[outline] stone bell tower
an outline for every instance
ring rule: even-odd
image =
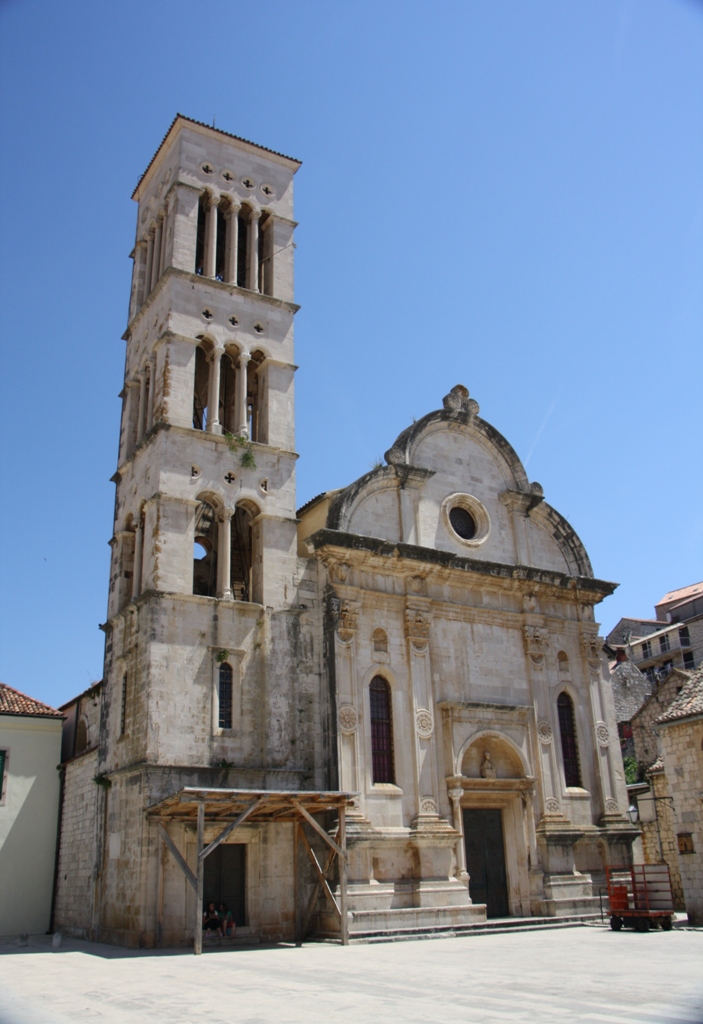
[[[157,848],[145,817],[148,807],[182,786],[320,788],[329,758],[311,749],[320,733],[319,673],[300,633],[300,616],[294,602],[297,582],[293,356],[293,177],[300,164],[293,159],[178,115],[134,191],[138,212],[126,355],[107,624],[104,698],[98,760],[99,777],[105,781],[96,875],[92,931],[109,941],[151,944],[169,924],[155,910]]]

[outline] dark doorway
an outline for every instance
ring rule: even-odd
[[[464,832],[470,895],[474,903],[486,904],[488,918],[509,916],[502,821],[502,812],[498,809],[464,809],[463,814]]]
[[[205,860],[204,875],[204,905],[214,902],[219,908],[219,902],[224,902],[232,913],[237,927],[246,925],[245,910],[245,844],[225,844],[219,845]]]

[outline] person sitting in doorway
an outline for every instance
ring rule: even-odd
[[[233,937],[236,930],[236,925],[231,911],[227,907],[225,903],[220,903],[218,911],[220,922],[220,929],[219,933],[221,937]]]
[[[203,914],[203,932],[216,932],[220,935],[220,920],[214,902],[210,902]]]

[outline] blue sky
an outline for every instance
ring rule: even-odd
[[[597,611],[606,631],[625,613],[646,616],[665,591],[702,579],[701,343],[703,307],[703,4],[684,0],[452,0],[229,2],[50,0],[0,0],[2,235],[2,514],[0,679],[53,704],[62,703],[101,675],[113,494],[130,266],[136,208],[130,192],[177,111],[304,160],[297,178],[297,429],[299,502],[364,474],[410,421],[435,408],[454,383],[465,383],[486,418],[508,438],[554,506],[568,518],[588,548],[596,574],[621,586]]]

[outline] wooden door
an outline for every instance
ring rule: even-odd
[[[470,896],[474,903],[486,904],[488,918],[509,916],[502,819],[502,812],[498,809],[464,809],[463,814],[464,833]]]
[[[204,876],[204,908],[212,901],[219,907],[219,902],[224,902],[233,915],[237,927],[246,925],[245,888],[245,844],[228,844],[222,843],[205,859]]]

